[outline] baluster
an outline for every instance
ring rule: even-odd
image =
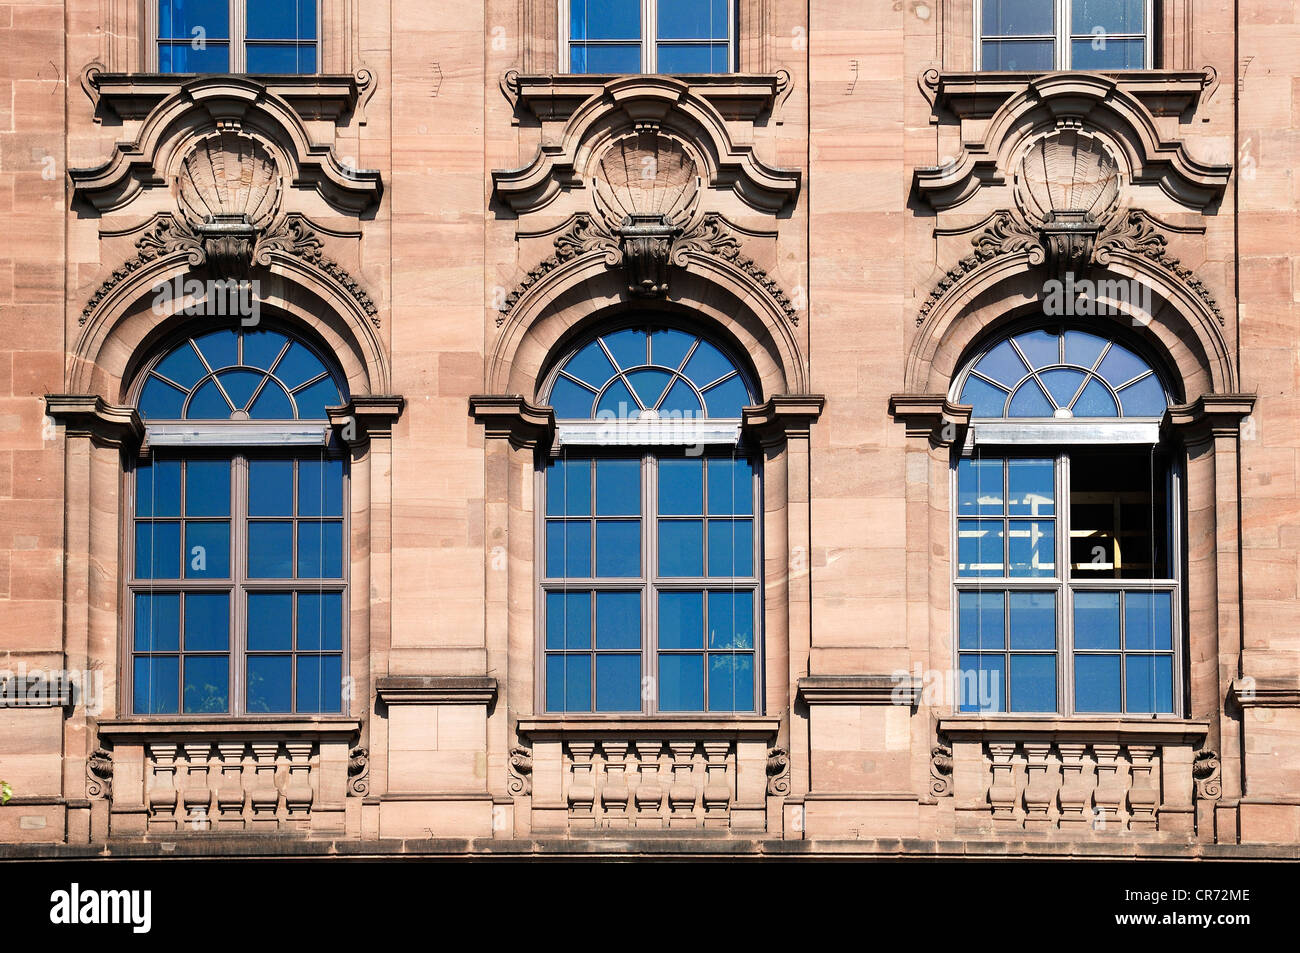
[[[183,746],[188,762],[183,801],[189,826],[196,831],[210,830],[211,822],[209,815],[211,792],[209,788],[209,778],[211,745],[209,741],[188,743]]]
[[[729,809],[732,798],[731,779],[727,770],[727,758],[731,748],[731,742],[725,741],[705,741],[702,746],[705,754],[706,762],[706,778],[703,794],[703,801],[705,813],[704,822],[705,827],[727,827],[729,822]]]
[[[640,828],[661,828],[665,825],[661,812],[663,796],[663,787],[661,781],[659,757],[664,743],[656,740],[639,740],[635,743],[639,764],[639,780],[635,794],[637,811],[636,826]]]
[[[1092,827],[1097,830],[1123,831],[1125,827],[1122,807],[1125,797],[1125,782],[1119,772],[1119,762],[1120,744],[1093,744],[1098,782],[1094,795],[1095,807]]]
[[[595,806],[595,783],[593,758],[596,746],[595,741],[570,741],[568,745],[572,759],[571,770],[571,778],[568,794],[569,813],[571,826],[578,828],[592,828],[596,827]]]
[[[221,741],[216,745],[221,758],[221,778],[216,797],[218,813],[218,827],[224,829],[242,829],[244,825],[243,814],[245,795],[243,784],[243,766],[242,762],[245,746],[243,742]]]
[[[279,747],[279,742],[252,742],[251,747],[256,760],[254,784],[250,796],[253,815],[252,825],[254,829],[264,830],[277,829],[279,825],[277,814],[279,803],[280,792],[276,784],[277,758]]]
[[[1023,801],[1026,813],[1025,824],[1026,829],[1044,829],[1054,826],[1049,810],[1056,795],[1055,772],[1050,761],[1051,742],[1027,742],[1023,744],[1026,757],[1026,784]]]
[[[1131,764],[1131,782],[1129,792],[1129,803],[1131,811],[1130,830],[1155,830],[1157,822],[1156,814],[1159,795],[1153,784],[1154,758],[1156,751],[1156,745],[1135,745],[1129,744],[1127,748]]]
[[[697,796],[697,790],[694,778],[694,759],[695,741],[672,741],[667,744],[673,757],[672,767],[673,777],[668,794],[668,798],[670,810],[669,827],[687,827],[698,826],[698,821],[694,813]]]
[[[606,761],[605,773],[605,781],[601,796],[601,803],[605,816],[606,826],[613,828],[627,828],[631,826],[631,819],[629,811],[629,792],[626,761],[629,745],[628,741],[605,741],[600,744]]]
[[[1060,824],[1061,829],[1084,830],[1091,824],[1091,787],[1090,778],[1085,772],[1085,756],[1088,744],[1082,742],[1061,742],[1058,746],[1062,762],[1063,782],[1058,795],[1061,815]]]
[[[298,827],[306,827],[309,823],[308,819],[314,798],[311,782],[311,767],[312,741],[292,741],[284,743],[289,759],[289,774],[285,789],[286,810],[291,824]]]
[[[991,761],[992,781],[989,790],[989,798],[995,823],[1002,826],[1017,825],[1018,821],[1015,815],[1016,789],[1013,759],[1016,749],[1015,743],[994,742],[987,745]]]
[[[178,820],[176,815],[178,797],[175,785],[176,759],[178,748],[177,744],[152,743],[147,747],[152,764],[153,779],[148,798],[150,825],[166,830],[176,830]]]

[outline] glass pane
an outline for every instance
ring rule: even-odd
[[[561,376],[556,381],[551,392],[550,403],[558,420],[575,419],[586,419],[592,417],[595,393]]]
[[[1075,654],[1075,711],[1080,712],[1100,712],[1115,713],[1121,711],[1120,660],[1119,655],[1089,655]]]
[[[696,340],[695,336],[675,329],[659,328],[652,331],[650,337],[652,362],[657,365],[675,369],[679,368]]]
[[[958,485],[959,489],[958,512],[964,515],[1000,515],[1003,511],[1003,458],[983,459],[962,458],[958,464]]]
[[[133,709],[136,714],[174,714],[179,712],[179,660],[177,656],[138,657],[134,660],[133,679]]]
[[[1035,379],[1030,379],[1022,385],[1011,399],[1008,410],[1008,417],[1053,417],[1054,409],[1050,403]]]
[[[297,650],[302,651],[338,651],[342,648],[343,604],[342,592],[299,592],[298,597],[298,611]]]
[[[219,381],[233,405],[237,409],[246,409],[254,393],[264,378],[263,374],[255,371],[245,370],[232,370],[217,375]]]
[[[191,42],[172,43],[168,42],[160,42],[158,47],[159,73],[229,73],[229,48],[227,43],[209,41],[197,47]]]
[[[592,659],[589,654],[574,655],[548,655],[547,660],[547,711],[591,711],[591,675]]]
[[[698,388],[702,388],[735,371],[735,366],[717,347],[702,339],[684,369],[684,373]]]
[[[960,404],[973,406],[972,416],[979,418],[998,418],[1004,415],[1008,392],[978,378],[973,376],[967,378],[959,400]]]
[[[247,710],[251,713],[280,713],[291,711],[292,672],[290,655],[273,656],[248,656],[247,661]]]
[[[298,576],[302,578],[341,578],[343,574],[343,538],[341,522],[328,521],[323,523],[305,522],[298,524]]]
[[[601,397],[596,408],[596,417],[604,419],[608,418],[619,419],[635,419],[640,414],[640,409],[628,388],[620,378],[613,382]]]
[[[703,461],[699,459],[661,459],[658,463],[658,510],[661,515],[703,515]]]
[[[553,578],[569,577],[578,578],[589,578],[591,574],[591,527],[589,521],[547,521],[547,576]]]
[[[639,515],[641,510],[640,499],[641,484],[640,479],[641,465],[639,460],[598,460],[596,464],[596,511],[598,515]]]
[[[248,625],[247,646],[250,651],[278,650],[285,651],[292,649],[293,595],[287,592],[271,593],[248,593]]]
[[[301,712],[336,713],[341,710],[342,663],[340,655],[305,655],[297,658],[296,711]]]
[[[316,52],[314,44],[285,44],[249,43],[246,48],[246,69],[249,74],[307,74],[314,73],[316,69]]]
[[[1071,32],[1077,34],[1093,34],[1098,28],[1109,33],[1143,33],[1144,0],[1072,0]]]
[[[1163,388],[1155,376],[1151,375],[1118,392],[1123,405],[1124,415],[1128,417],[1160,417],[1168,405]]]
[[[1075,417],[1113,417],[1118,416],[1118,408],[1114,398],[1105,386],[1097,379],[1093,378],[1087,385],[1073,409]]]
[[[1016,335],[1013,339],[1034,370],[1036,369],[1060,363],[1060,342],[1056,332],[1043,329],[1036,329]]]
[[[960,649],[984,650],[1004,648],[1004,592],[959,592],[959,645]]]
[[[293,514],[293,462],[285,460],[250,460],[249,465],[249,515],[254,516],[288,516]]]
[[[1054,44],[1052,40],[986,40],[982,41],[981,64],[983,70],[1025,71],[1029,72],[1053,70]]]
[[[194,350],[187,341],[176,348],[155,366],[155,372],[186,389],[193,387],[207,372]]]
[[[647,364],[648,345],[646,331],[635,328],[630,328],[607,335],[602,338],[610,353],[620,368],[627,369]]]
[[[749,461],[744,459],[723,459],[715,458],[707,460],[709,514],[714,515],[753,515],[753,468]]]
[[[1127,709],[1128,713],[1172,713],[1172,656],[1129,655],[1126,660],[1126,671],[1125,676]]]
[[[248,527],[248,575],[254,578],[292,578],[292,523],[287,521],[271,522],[249,522]]]
[[[277,365],[275,371],[277,377],[291,390],[295,389],[325,372],[325,367],[318,357],[308,348],[300,342],[295,341]]]
[[[228,516],[230,512],[230,460],[190,460],[185,465],[186,497],[186,514],[192,516]]]
[[[219,389],[214,380],[209,379],[194,392],[185,411],[185,417],[189,419],[212,420],[228,420],[233,409],[223,393]]]
[[[181,463],[176,460],[156,460],[152,463],[138,464],[137,475],[136,511],[139,516],[179,516],[181,507]]]
[[[556,460],[547,467],[547,515],[591,516],[591,471],[592,461],[587,459]]]
[[[186,656],[184,660],[184,713],[223,713],[229,711],[229,659],[227,655],[214,656]]]
[[[1150,368],[1145,362],[1131,351],[1117,344],[1113,344],[1097,368],[1098,373],[1116,388],[1146,373]]]
[[[627,379],[643,406],[648,409],[655,409],[673,377],[668,371],[652,368],[648,368],[631,372],[627,375]]]
[[[659,573],[665,576],[698,577],[703,575],[703,525],[701,520],[659,520]]]
[[[1077,649],[1118,649],[1120,645],[1119,610],[1119,592],[1089,592],[1075,591],[1074,596],[1074,620],[1075,644]]]
[[[728,576],[746,578],[754,575],[754,554],[753,523],[749,520],[711,520],[709,526],[708,575],[713,577]]]
[[[547,631],[546,649],[588,649],[592,647],[591,636],[591,594],[585,591],[575,592],[547,592],[546,597]]]
[[[230,598],[228,593],[192,593],[186,593],[184,601],[185,618],[184,647],[187,652],[200,651],[228,651],[230,638]]]
[[[661,711],[704,711],[704,656],[700,654],[661,654],[659,658],[659,707]]]
[[[264,0],[247,0],[247,36],[260,39],[313,39],[316,34],[316,0],[275,0],[271,2]]]
[[[340,459],[318,460],[303,459],[298,462],[298,513],[304,516],[343,516],[343,493],[342,489],[343,463]]]
[[[564,366],[564,372],[590,385],[595,389],[600,389],[616,372],[598,341],[592,341],[570,358]]]
[[[639,711],[641,707],[640,692],[640,653],[632,654],[596,654],[596,710],[607,712]]]
[[[1004,684],[1005,680],[1005,656],[1001,654],[961,654],[959,658],[960,676],[959,703],[961,712],[1005,712]]]
[[[138,404],[138,411],[143,419],[174,420],[182,419],[184,403],[187,393],[152,376],[144,384]]]
[[[230,579],[230,527],[228,522],[203,522],[187,521],[185,525],[185,578]]]
[[[742,417],[742,408],[750,404],[749,392],[741,378],[736,376],[703,391],[708,417],[738,419]]]
[[[267,330],[250,330],[243,333],[243,350],[242,361],[244,365],[270,371],[288,343],[288,338],[281,333]]]
[[[983,375],[1003,385],[1009,390],[1025,377],[1029,369],[1008,340],[1003,340],[989,351],[974,367]]]
[[[1045,517],[1054,515],[1054,462],[1050,460],[1012,458],[1008,462],[1009,511],[1011,515],[1029,515]]]
[[[134,601],[134,647],[136,651],[176,651],[179,647],[179,631],[180,597],[177,593],[156,594],[136,593]]]
[[[1124,595],[1124,647],[1128,650],[1172,650],[1171,592],[1143,592],[1129,590]]]
[[[729,711],[746,712],[754,710],[754,680],[753,657],[750,653],[738,654],[713,654],[709,656],[708,707],[710,711]]]
[[[632,520],[601,520],[596,522],[596,577],[636,577],[641,574],[640,543],[640,522]]]
[[[1064,335],[1065,357],[1066,362],[1088,368],[1093,367],[1106,344],[1106,339],[1085,332],[1073,330],[1067,330]]]
[[[602,649],[638,649],[641,644],[641,592],[621,592],[601,592],[596,594],[596,647]]]
[[[323,420],[327,418],[326,408],[340,406],[343,400],[336,385],[327,377],[293,394],[297,407],[299,419]]]
[[[1010,648],[1022,650],[1054,650],[1056,646],[1056,598],[1054,592],[1010,592],[1008,596],[1009,604]]]
[[[754,645],[754,592],[745,591],[710,591],[708,595],[708,649],[752,649]]]
[[[1056,655],[1022,655],[1012,654],[1010,661],[1010,698],[1009,711],[1020,712],[1053,712],[1057,710],[1056,699]]]
[[[701,399],[684,379],[679,378],[670,388],[659,409],[661,418],[670,418],[675,416],[686,419],[691,419],[705,416]]]
[[[640,37],[641,19],[641,9],[639,0],[570,0],[570,35],[572,39],[635,39]]]
[[[703,592],[680,592],[659,592],[658,603],[658,644],[661,649],[699,648],[703,645],[704,629]]]
[[[1145,56],[1145,40],[1137,38],[1119,39],[1098,35],[1088,39],[1071,41],[1071,68],[1077,70],[1111,71],[1116,70],[1135,70],[1144,68]]]
[[[1009,524],[1009,576],[1024,577],[1052,576],[1055,572],[1055,523],[1047,521],[1011,520]]]
[[[658,0],[658,36],[667,39],[725,39],[728,34],[728,0]]]
[[[233,330],[220,330],[198,336],[193,340],[194,345],[203,356],[209,368],[217,370],[238,365],[238,335]]]
[[[593,46],[575,45],[570,46],[571,73],[639,73],[641,66],[641,51],[639,45],[627,44],[617,44]]]
[[[963,576],[1001,576],[1004,570],[1003,557],[1003,522],[996,520],[960,520],[958,527],[958,573]]]
[[[180,577],[180,522],[167,521],[163,522],[139,522],[136,526],[135,576],[139,579],[176,579]]]
[[[1020,36],[1052,34],[1054,30],[1053,4],[1048,0],[982,0],[982,31],[984,35]]]
[[[710,44],[702,43],[685,43],[657,44],[657,72],[669,74],[718,73],[727,71],[728,45],[723,42]]]
[[[1086,375],[1080,370],[1059,368],[1045,371],[1041,375],[1041,379],[1057,406],[1063,408],[1070,408],[1084,381]]]
[[[229,15],[228,0],[158,0],[158,36],[165,38],[190,38],[195,27],[201,27],[207,36],[215,38],[229,38]]]

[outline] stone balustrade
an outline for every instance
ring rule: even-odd
[[[516,786],[531,799],[532,831],[661,830],[706,830],[762,832],[768,829],[769,756],[780,723],[774,718],[750,718],[734,720],[644,719],[619,720],[539,718],[520,720],[517,731],[529,755],[531,784]]]
[[[1210,789],[1193,773],[1209,726],[1204,722],[1144,720],[1007,719],[958,717],[940,719],[938,731],[945,764],[932,793],[952,796],[953,821],[956,832],[1021,830],[1104,835],[1117,833],[1168,832],[1190,837],[1196,826],[1196,800]]]

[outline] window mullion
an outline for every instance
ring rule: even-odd
[[[231,0],[230,7],[230,65],[232,73],[245,73],[247,69],[246,51],[245,47],[246,35],[246,0]]]
[[[645,0],[641,5],[642,27],[641,33],[642,41],[642,72],[651,73],[657,72],[657,0]]]
[[[638,688],[644,713],[658,714],[659,683],[658,678],[657,610],[658,594],[657,557],[657,458],[650,452],[643,455],[642,509],[645,526],[643,532],[644,585],[642,645],[644,655],[642,684]],[[652,691],[649,698],[645,698],[645,679],[648,675]]]
[[[1070,6],[1071,0],[1056,0],[1055,12],[1056,16],[1056,37],[1057,53],[1054,59],[1058,69],[1065,70],[1070,69],[1071,63],[1070,36],[1071,32],[1070,28],[1071,14]]]

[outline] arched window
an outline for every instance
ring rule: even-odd
[[[613,330],[579,346],[551,375],[545,391],[557,415],[557,452],[542,474],[541,605],[543,708],[550,712],[753,712],[759,709],[761,610],[759,515],[762,511],[757,460],[739,441],[741,411],[755,396],[741,367],[720,345],[680,328],[651,324]]]
[[[1064,326],[1038,326],[998,338],[970,359],[953,384],[957,401],[973,406],[971,436],[955,468],[955,636],[963,711],[1125,715],[1178,714],[1182,708],[1178,471],[1159,441],[1159,421],[1169,403],[1168,391],[1154,365],[1134,346],[1090,330]]]
[[[146,426],[150,457],[134,469],[129,560],[130,705],[134,714],[317,713],[342,711],[347,609],[347,476],[344,458],[330,447],[326,408],[346,402],[342,380],[312,345],[283,330],[221,329],[182,340],[150,362],[137,385],[137,406]]]

